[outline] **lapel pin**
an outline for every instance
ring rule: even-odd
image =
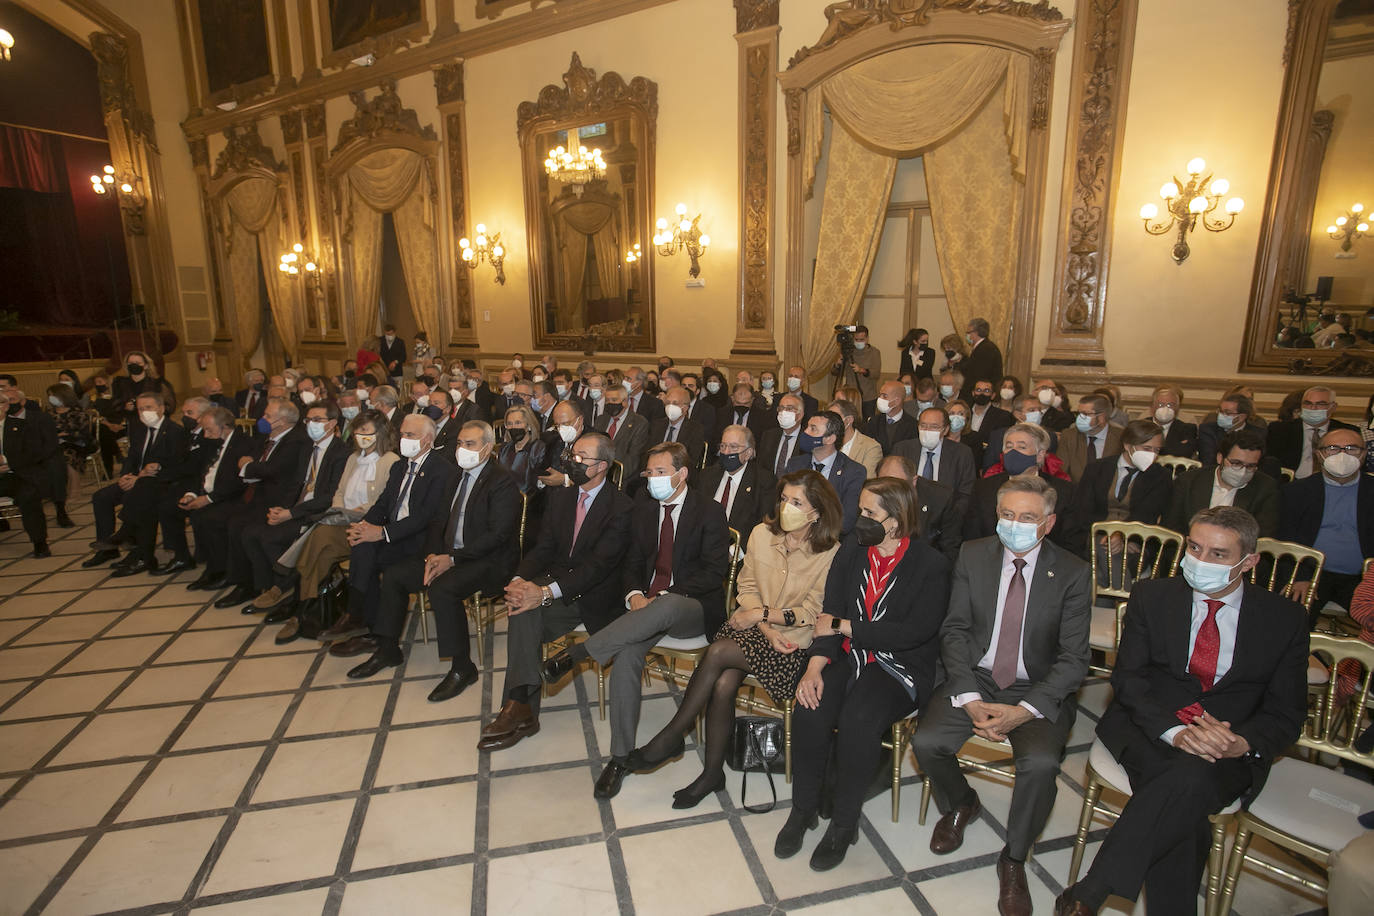
[[[1049,570],[1051,571],[1047,571],[1047,577],[1049,578],[1053,578],[1055,574],[1053,570]]]

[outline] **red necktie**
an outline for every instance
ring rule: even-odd
[[[614,440],[618,428],[619,418],[619,414],[618,416],[613,417],[607,431],[607,436],[612,440]]]
[[[1189,673],[1197,677],[1204,692],[1210,691],[1214,683],[1219,653],[1220,637],[1216,619],[1217,613],[1225,602],[1215,599],[1203,599],[1209,610],[1197,634],[1188,668]]]
[[[731,477],[727,474],[725,477],[725,486],[719,501],[722,506],[728,513],[729,507],[729,501],[731,493]]]
[[[674,505],[665,505],[659,537],[658,548],[654,575],[649,588],[649,596],[653,597],[666,590],[671,582],[674,533],[673,518]]]
[[[1026,600],[1026,586],[1023,570],[1027,563],[1023,558],[1013,558],[1015,569],[1007,589],[999,631],[997,649],[993,660],[992,673],[994,683],[1001,689],[1005,689],[1016,680]]]

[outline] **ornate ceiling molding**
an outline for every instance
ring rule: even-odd
[[[616,107],[629,106],[642,110],[653,124],[657,117],[657,84],[644,77],[635,77],[628,85],[617,72],[608,72],[598,79],[594,70],[583,66],[578,53],[573,51],[569,70],[563,76],[563,88],[553,84],[545,85],[535,102],[520,102],[517,113],[517,130],[523,136],[527,126],[538,120],[548,120],[556,123],[596,116]]]
[[[359,141],[372,140],[387,134],[410,135],[426,141],[438,141],[433,126],[421,126],[417,112],[404,107],[397,93],[395,80],[387,79],[380,84],[380,93],[371,100],[367,100],[362,90],[350,92],[349,97],[356,107],[354,116],[340,125],[335,145],[330,153],[335,156],[342,148]]]
[[[278,172],[286,167],[275,159],[273,152],[261,141],[256,122],[249,121],[240,126],[227,128],[224,132],[227,145],[216,158],[212,179],[216,181],[226,174],[261,169]]]

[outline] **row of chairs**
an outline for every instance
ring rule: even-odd
[[[1168,469],[1174,479],[1191,470],[1202,467],[1200,460],[1183,457],[1161,455],[1155,460],[1159,465]],[[1281,468],[1281,472],[1284,482],[1290,482],[1294,480],[1294,473],[1292,469],[1286,468]]]

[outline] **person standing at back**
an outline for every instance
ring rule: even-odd
[[[964,378],[961,399],[971,402],[976,384],[981,381],[989,382],[995,390],[1003,377],[1003,361],[1001,352],[994,342],[988,338],[990,331],[989,322],[983,318],[973,318],[968,322],[965,338],[970,348],[969,354],[959,365]]]
[[[395,326],[391,324],[387,324],[379,344],[380,358],[392,386],[397,388],[401,386],[404,367],[407,357],[407,350],[405,341],[397,336]]]

